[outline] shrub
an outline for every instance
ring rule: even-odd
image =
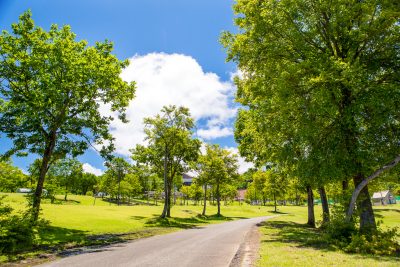
[[[380,229],[378,223],[378,229],[368,234],[359,233],[357,220],[355,219],[350,222],[345,222],[345,214],[341,206],[333,208],[333,215],[330,221],[323,230],[325,234],[324,237],[327,241],[334,244],[346,252],[353,253],[384,255],[394,255],[400,253],[400,245],[397,241],[400,236],[400,234],[397,228],[386,230]]]
[[[1,196],[0,199],[0,253],[5,253],[9,254],[29,248],[35,243],[35,238],[37,231],[38,226],[44,223],[44,221],[39,221],[40,224],[32,225],[31,217],[29,211],[29,210],[25,213],[18,215],[13,213],[13,209],[9,206],[4,204],[3,199],[4,201],[5,196]]]
[[[397,227],[392,229],[384,230],[379,229],[371,235],[367,236],[363,234],[353,234],[350,243],[342,248],[347,252],[368,254],[385,255],[395,255],[400,253],[400,245],[396,240],[400,235]]]

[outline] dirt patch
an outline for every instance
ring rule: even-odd
[[[259,257],[258,253],[260,245],[260,240],[261,234],[259,230],[259,225],[251,227],[250,231],[246,234],[244,242],[240,246],[231,263],[229,267],[241,267],[239,266],[246,267],[255,266],[255,263]]]

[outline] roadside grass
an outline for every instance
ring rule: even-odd
[[[311,229],[305,225],[307,218],[307,209],[303,207],[280,207],[280,211],[289,213],[289,214],[271,219],[262,223],[259,228],[262,234],[260,250],[259,249],[260,257],[256,266],[399,266],[399,257],[390,257],[366,255],[344,253],[332,245],[328,243],[322,238],[321,233],[318,229]],[[378,220],[382,220],[382,227],[391,227],[400,226],[400,204],[374,207]],[[315,211],[317,216],[317,220],[321,220],[319,213],[322,213],[321,206],[316,206]]]

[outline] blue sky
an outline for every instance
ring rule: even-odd
[[[198,136],[207,142],[220,144],[235,151],[236,145],[231,134],[236,108],[232,99],[235,89],[231,82],[232,74],[236,72],[236,65],[225,62],[225,53],[218,41],[220,34],[223,30],[234,31],[232,6],[233,0],[76,0],[60,1],[42,0],[24,1],[0,0],[0,28],[9,30],[11,23],[18,21],[18,16],[26,10],[31,9],[35,24],[46,29],[53,23],[60,25],[70,24],[78,39],[86,39],[90,44],[108,39],[114,42],[114,53],[121,59],[131,58],[131,65],[122,75],[125,80],[134,80],[138,82],[137,97],[131,104],[130,112],[131,125],[113,124],[112,131],[117,139],[117,153],[128,156],[128,148],[143,139],[140,125],[143,117],[155,114],[163,104],[179,104],[188,105],[197,121]],[[92,149],[79,158],[88,168],[103,169],[103,160]],[[14,158],[14,163],[25,170],[34,157]],[[3,151],[10,146],[10,142],[2,138],[0,150]]]

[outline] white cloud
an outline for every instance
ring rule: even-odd
[[[230,152],[238,155],[238,161],[239,169],[239,173],[241,173],[241,174],[245,172],[250,168],[254,167],[254,164],[250,162],[246,162],[244,158],[240,156],[238,149],[239,148],[233,147],[226,147],[224,148],[230,151]]]
[[[212,126],[212,127],[205,129],[201,129],[197,130],[197,135],[202,138],[206,140],[215,139],[215,138],[224,137],[228,136],[233,135],[233,131],[231,127],[226,127]]]
[[[131,101],[127,111],[127,117],[130,122],[125,124],[116,119],[110,124],[110,131],[115,138],[116,152],[126,156],[130,155],[129,149],[133,148],[136,144],[143,142],[145,136],[143,132],[143,118],[156,115],[164,105],[175,105],[188,107],[197,124],[197,136],[206,140],[229,136],[233,134],[232,121],[236,114],[236,108],[230,105],[235,89],[232,82],[224,82],[214,73],[205,73],[196,60],[189,56],[178,54],[152,53],[142,56],[135,56],[131,58],[129,67],[124,70],[120,77],[127,81],[136,81],[137,85],[136,97]],[[102,107],[102,112],[107,114],[106,108]]]
[[[89,173],[95,174],[95,175],[99,176],[103,174],[103,171],[100,169],[94,167],[88,163],[85,163],[82,165],[84,172]]]

